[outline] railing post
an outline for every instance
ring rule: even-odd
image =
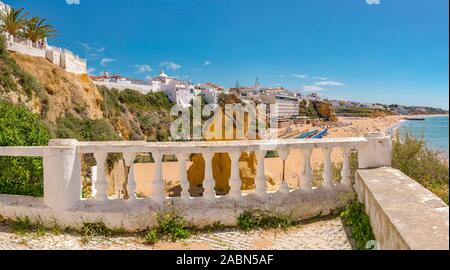
[[[165,193],[165,185],[163,176],[162,165],[162,161],[163,155],[160,153],[156,152],[152,152],[152,156],[154,160],[154,172],[153,179],[151,185],[150,195],[152,199],[158,203],[162,203],[164,202],[166,198]]]
[[[57,149],[51,147],[46,150],[43,157],[44,177],[44,203],[49,207],[57,211],[64,211],[76,207],[81,198],[81,156],[76,153],[78,141],[76,140],[50,140],[49,146],[57,146],[62,147]]]
[[[241,190],[242,182],[241,184],[239,161],[241,154],[239,151],[233,151],[235,152],[230,152],[229,154],[231,161],[231,175],[229,183],[230,187],[229,195],[234,199],[240,199],[242,195]]]
[[[259,196],[264,196],[267,194],[266,191],[266,185],[265,166],[264,161],[267,151],[261,150],[259,150],[254,153],[256,153],[257,163],[257,173],[255,178],[255,182],[256,188],[255,193]]]
[[[137,200],[136,191],[136,187],[137,187],[135,179],[134,168],[134,161],[136,157],[136,153],[124,153],[124,157],[125,165],[129,168],[128,172],[127,185],[128,200],[129,202],[133,202]]]
[[[182,191],[181,192],[181,198],[184,199],[189,199],[190,197],[189,189],[189,185],[186,167],[186,161],[188,157],[188,154],[184,153],[180,153],[176,155],[178,160],[179,166],[179,172]]]
[[[333,149],[331,148],[325,147],[327,148],[323,148],[322,150],[324,157],[324,174],[323,172],[324,181],[323,186],[328,189],[330,189],[334,188],[333,170],[332,169],[331,154]]]
[[[284,167],[283,165],[283,175],[284,179],[280,180],[282,181],[279,191],[280,192],[286,194],[290,192],[290,190],[286,180],[285,173],[285,165]],[[290,153],[289,150],[281,150],[283,151],[278,151],[280,158],[283,162],[284,165]]]
[[[343,165],[341,173],[341,184],[346,185],[350,185],[352,184],[351,175],[350,163],[351,149],[348,147],[344,147],[343,152]]]
[[[369,133],[364,136],[367,140],[367,143],[361,144],[358,148],[358,165],[359,169],[365,169],[383,167],[391,167],[392,151],[392,140],[390,136],[386,136],[381,133]]]
[[[213,176],[212,160],[214,156],[214,153],[206,152],[202,153],[205,163],[205,176],[203,182],[203,186],[204,190],[203,192],[203,196],[206,200],[210,200],[214,199],[216,194],[214,189],[215,187],[215,180]]]
[[[313,178],[311,164],[311,159],[312,149],[310,148],[304,148],[306,149],[302,149],[302,151],[304,159],[304,172],[301,186],[303,190],[308,191],[312,191],[312,180]]]
[[[106,168],[105,163],[106,163],[107,153],[105,152],[95,152],[94,155],[95,158],[97,163],[97,178],[94,184],[95,186],[96,193],[94,199],[94,200],[98,201],[103,202],[108,200],[107,190],[108,188],[108,184],[106,172]]]

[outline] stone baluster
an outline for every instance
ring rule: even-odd
[[[189,199],[190,197],[189,189],[189,185],[186,167],[186,162],[189,155],[185,153],[179,153],[177,155],[179,167],[179,173],[182,191],[181,192],[181,198],[184,199]]]
[[[255,179],[255,183],[256,187],[255,192],[258,196],[263,196],[267,194],[266,191],[266,183],[265,168],[264,161],[267,151],[259,150],[254,153],[256,153],[257,163],[257,173]]]
[[[311,148],[307,148],[302,150],[302,151],[304,158],[304,172],[301,186],[303,190],[308,191],[312,191],[312,180],[313,178],[311,164],[311,158],[312,150]]]
[[[346,185],[351,185],[351,175],[350,162],[351,150],[349,147],[345,147],[343,150],[343,167],[341,173],[342,181],[341,179],[341,184]]]
[[[240,172],[239,161],[241,154],[240,152],[234,151],[236,152],[232,152],[229,154],[231,161],[231,175],[229,183],[230,187],[229,195],[234,199],[240,199],[242,195],[241,190],[242,183],[240,177]]]
[[[152,156],[154,160],[154,171],[153,180],[151,184],[151,188],[150,193],[151,198],[158,203],[163,203],[166,197],[165,194],[165,186],[164,182],[162,166],[162,162],[163,154],[162,154],[158,152],[152,152]]]
[[[215,187],[215,180],[213,174],[212,162],[214,155],[215,154],[210,152],[206,152],[202,154],[205,162],[205,176],[203,182],[203,186],[204,190],[203,192],[203,196],[206,200],[210,200],[214,199],[216,194],[214,189]]]
[[[331,148],[325,147],[327,148],[323,148],[322,150],[324,157],[324,171],[323,175],[324,181],[323,186],[326,188],[330,189],[334,187],[333,174],[331,159],[331,155],[333,148]]]
[[[283,170],[284,179],[282,179],[282,182],[280,187],[279,192],[286,194],[289,193],[290,190],[286,180],[285,171],[285,166],[283,166],[284,172]],[[283,161],[284,165],[289,155],[289,150],[285,150],[281,151],[278,151],[280,158]]]
[[[137,187],[135,179],[134,166],[134,161],[136,157],[136,153],[124,153],[124,157],[125,165],[129,168],[128,173],[127,188],[128,196],[128,200],[129,202],[133,202],[137,200],[136,191],[136,187]]]
[[[106,168],[105,164],[107,156],[107,152],[95,152],[94,155],[97,165],[97,178],[95,182],[95,186],[96,192],[94,199],[98,201],[106,201],[108,200],[107,191],[108,185],[106,173]]]

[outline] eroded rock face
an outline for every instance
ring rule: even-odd
[[[11,52],[11,56],[23,70],[36,78],[43,86],[47,95],[47,102],[45,110],[46,114],[45,117],[49,122],[54,122],[61,117],[67,112],[71,112],[75,114],[83,114],[86,118],[93,119],[99,119],[103,118],[101,107],[102,97],[95,86],[86,74],[78,75],[67,72],[60,67],[52,64],[43,58],[29,56]]]
[[[338,120],[337,116],[331,103],[322,101],[314,101],[313,105],[318,114],[320,118],[325,118],[329,121],[333,122],[337,122]]]

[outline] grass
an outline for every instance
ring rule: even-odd
[[[281,228],[284,229],[294,226],[298,224],[297,220],[294,219],[292,215],[282,214],[274,212],[269,211],[253,210],[244,211],[238,218],[237,223],[239,228],[245,231],[253,230],[258,228],[269,229]]]
[[[189,238],[192,233],[187,227],[187,223],[184,219],[173,212],[168,212],[159,214],[157,220],[159,225],[155,228],[149,229],[145,232],[144,239],[147,244],[152,245],[156,244],[158,241],[162,240],[169,239],[174,242],[181,239],[185,239]]]
[[[352,203],[347,205],[343,212],[341,213],[341,217],[346,225],[351,227],[351,238],[355,240],[357,250],[361,250],[372,249],[367,247],[367,246],[371,241],[375,240],[369,218],[364,209],[364,205],[357,202]]]
[[[55,223],[50,226],[46,225],[40,218],[35,218],[35,220],[31,220],[29,217],[25,216],[26,217],[17,217],[15,221],[13,221],[12,226],[16,234],[20,235],[33,234],[38,237],[43,237],[47,232],[51,232],[56,235],[61,234],[63,230]]]

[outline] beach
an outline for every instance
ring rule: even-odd
[[[303,125],[296,127],[300,130],[311,129],[329,128],[329,135],[325,138],[357,137],[364,136],[364,134],[372,132],[380,132],[386,134],[391,129],[400,123],[404,116],[387,116],[389,117],[371,118],[347,117],[340,117],[338,123],[330,124],[325,124],[322,126]],[[285,178],[289,186],[292,188],[298,187],[303,163],[303,157],[300,150],[291,152],[286,162],[285,168]],[[150,192],[150,183],[153,176],[154,163],[137,163],[135,166],[135,176],[137,184],[137,193],[147,196]],[[177,162],[165,162],[163,165],[163,175],[166,185],[166,189],[170,194],[179,190],[179,168]],[[275,181],[269,184],[269,190],[276,190],[282,179],[283,164],[281,158],[265,158],[265,164],[266,174],[271,176]],[[323,163],[323,156],[320,150],[315,150],[312,154],[311,159],[313,168],[319,168]],[[339,164],[342,160],[342,149],[334,149],[332,153],[332,161]],[[187,162],[187,169],[193,163]]]

